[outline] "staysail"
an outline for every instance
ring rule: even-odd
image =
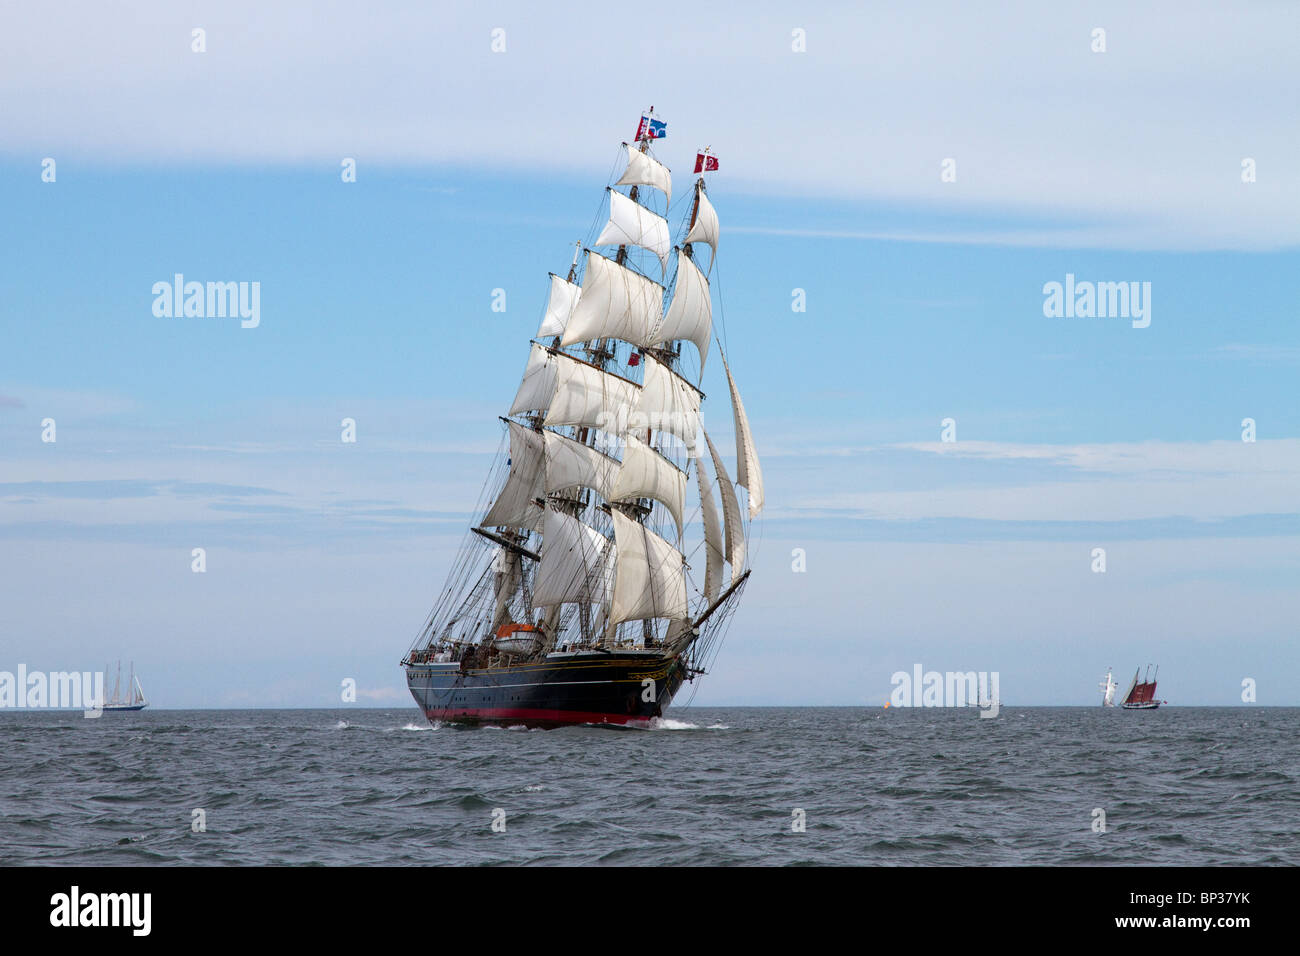
[[[744,487],[748,490],[748,508],[750,519],[756,517],[763,507],[764,495],[762,475],[749,424],[739,392],[729,367],[724,357],[724,363],[732,400],[735,427],[737,466],[737,485]]]
[[[696,468],[698,491],[701,507],[706,555],[706,568],[704,590],[706,601],[711,602],[716,598],[721,587],[724,557],[722,532],[719,523],[719,518],[705,459],[701,456],[696,459]]]
[[[732,569],[732,580],[736,578],[745,562],[745,546],[742,522],[738,499],[720,455],[705,430],[704,434],[716,472],[723,505],[725,552],[726,558]]]

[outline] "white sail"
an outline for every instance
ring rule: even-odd
[[[520,386],[509,411],[511,415],[520,414],[529,411],[546,411],[555,392],[556,374],[556,363],[553,356],[542,346],[533,343]]]
[[[738,576],[745,560],[745,544],[738,499],[727,472],[718,452],[705,430],[705,438],[713,461],[723,505],[725,548],[726,558],[732,569],[732,581]]]
[[[701,456],[696,459],[698,488],[704,529],[704,538],[706,553],[706,568],[704,590],[706,601],[711,602],[718,596],[721,586],[724,558],[722,532],[720,527],[718,513],[712,490],[712,482],[708,475],[705,457]]]
[[[609,501],[622,501],[638,498],[651,498],[664,504],[674,519],[680,537],[685,497],[686,478],[683,472],[651,447],[630,434],[626,438],[622,464],[612,488]]]
[[[579,301],[582,290],[578,285],[551,273],[551,288],[546,312],[538,331],[537,338],[544,338],[563,335],[570,316]]]
[[[618,556],[609,621],[614,625],[629,620],[662,618],[681,619],[689,617],[685,571],[681,553],[669,542],[615,508],[612,512]]]
[[[761,511],[764,503],[764,493],[761,469],[742,401],[738,389],[724,358],[724,363],[731,393],[735,425],[737,464],[737,484],[748,489],[748,511],[751,519]]]
[[[661,262],[661,267],[666,270],[666,262],[671,246],[670,233],[667,220],[611,187],[607,187],[610,203],[610,219],[595,242],[596,246],[613,245],[636,245],[654,252]]]
[[[611,541],[577,518],[548,507],[545,512],[540,562],[533,589],[533,606],[543,607],[567,603],[603,604],[609,598],[609,550],[612,546]]]
[[[542,510],[534,501],[543,494],[544,453],[541,434],[514,422],[507,422],[510,436],[510,471],[503,489],[483,519],[484,527],[504,527],[536,529],[541,525]]]
[[[545,472],[545,490],[548,494],[575,487],[585,487],[595,489],[604,499],[609,500],[614,481],[620,467],[620,462],[588,446],[567,437],[549,431],[544,434],[546,459]]]
[[[700,393],[666,366],[647,354],[644,358],[645,367],[644,382],[628,422],[630,428],[651,428],[672,434],[681,439],[687,449],[693,449],[698,435],[700,419]]]
[[[597,253],[589,252],[582,293],[570,315],[561,341],[564,346],[605,337],[614,337],[641,347],[661,320],[663,305],[663,286]]]
[[[556,369],[554,396],[550,400],[544,424],[550,426],[570,425],[584,427],[596,427],[608,432],[617,432],[616,422],[624,420],[636,403],[639,387],[633,383],[572,358],[561,352],[553,356]]]
[[[689,257],[679,254],[677,258],[678,268],[675,289],[665,317],[649,338],[648,345],[681,339],[693,342],[699,352],[701,371],[707,357],[711,337],[712,307],[708,280]]]
[[[691,227],[685,240],[686,244],[699,243],[706,243],[712,248],[712,256],[710,264],[710,272],[712,265],[712,260],[716,255],[720,229],[718,217],[707,196],[703,189],[697,189],[698,205],[695,222]]]
[[[671,205],[671,176],[668,168],[634,146],[627,144],[623,144],[628,154],[628,164],[616,185],[649,185],[664,192],[668,205]]]

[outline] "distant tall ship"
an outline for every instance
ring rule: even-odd
[[[746,489],[748,519],[763,507],[763,481],[750,427],[720,339],[718,345],[733,409],[737,476],[734,484],[700,419],[702,373],[714,338],[711,284],[720,226],[701,175],[696,181],[674,244],[667,217],[672,192],[671,173],[650,151],[667,129],[652,111],[643,117],[633,144],[623,143],[625,167],[602,201],[609,221],[588,245],[613,250],[608,254],[578,245],[566,277],[550,274],[548,302],[505,422],[503,445],[445,587],[403,663],[410,692],[429,720],[504,725],[626,724],[660,717],[684,683],[705,672],[750,573],[738,487]],[[719,168],[708,149],[696,154],[696,174]],[[496,332],[484,337],[504,357]],[[699,507],[687,510],[688,486]],[[702,563],[703,582],[692,578]]]
[[[1155,699],[1156,687],[1156,678],[1139,680],[1140,668],[1135,673],[1133,681],[1125,695],[1120,706],[1124,709],[1135,710],[1155,709],[1167,702]],[[1147,677],[1150,677],[1150,665],[1147,665]],[[1155,674],[1158,678],[1158,666]]]
[[[1119,685],[1113,680],[1112,673],[1112,669],[1108,668],[1108,671],[1103,682],[1099,686],[1103,693],[1102,707],[1111,707],[1115,706],[1115,695]]]
[[[142,689],[138,676],[134,673],[133,662],[131,662],[125,697],[122,696],[120,665],[119,659],[112,698],[104,703],[103,711],[140,711],[149,705]]]

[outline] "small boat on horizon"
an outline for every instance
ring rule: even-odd
[[[138,676],[134,674],[133,662],[131,662],[125,699],[121,694],[120,659],[117,665],[117,674],[112,698],[104,703],[103,710],[107,712],[141,711],[149,705],[143,691]]]
[[[1115,706],[1114,702],[1115,694],[1118,688],[1118,684],[1113,680],[1112,673],[1112,668],[1108,668],[1104,681],[1098,684],[1103,693],[1102,707],[1111,707]]]

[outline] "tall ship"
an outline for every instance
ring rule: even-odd
[[[142,711],[148,704],[138,677],[134,671],[133,662],[131,662],[125,695],[123,695],[119,660],[117,664],[116,677],[112,697],[102,705],[105,712],[115,712]]]
[[[713,304],[720,228],[703,176],[719,167],[709,149],[697,152],[693,188],[673,206],[671,171],[653,154],[667,127],[651,112],[642,116],[634,142],[621,145],[621,176],[606,187],[592,232],[575,250],[566,276],[552,273],[539,327],[526,352],[522,379],[502,421],[501,447],[444,588],[403,661],[410,693],[430,721],[544,727],[649,722],[662,716],[682,687],[709,669],[746,583],[750,524],[763,508],[763,480],[749,422],[724,349],[725,333],[715,336]],[[735,440],[735,481],[701,420],[705,364],[729,391]],[[714,344],[719,361],[708,362]]]
[[[1154,709],[1167,702],[1156,699],[1156,679],[1150,676],[1150,665],[1148,665],[1146,676],[1139,680],[1141,669],[1137,670],[1130,686],[1123,698],[1120,706],[1124,709],[1133,710],[1141,710]],[[1155,673],[1158,678],[1158,666]]]
[[[1118,689],[1118,685],[1114,680],[1112,674],[1112,668],[1109,667],[1104,679],[1099,685],[1103,695],[1102,702],[1102,707],[1111,707],[1115,706],[1115,696]]]

